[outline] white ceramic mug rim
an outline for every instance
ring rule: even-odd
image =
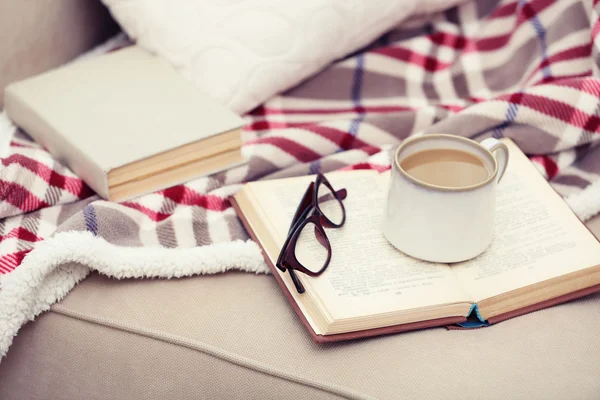
[[[479,143],[468,138],[447,134],[427,134],[420,136],[410,137],[404,140],[402,144],[397,149],[394,154],[394,165],[400,173],[412,182],[420,186],[440,191],[458,192],[469,191],[485,186],[494,181],[498,173],[498,164],[496,159],[489,149],[483,146]],[[477,148],[488,154],[494,165],[494,170],[485,180],[477,184],[463,187],[448,187],[427,183],[415,178],[409,174],[400,166],[399,159],[400,153],[408,146],[416,142],[433,139],[437,138],[444,138],[461,142]]]

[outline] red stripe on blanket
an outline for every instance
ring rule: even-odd
[[[550,83],[554,85],[559,86],[569,87],[569,85],[562,85],[561,82],[563,80],[567,80],[575,78],[587,78],[592,76],[592,70],[588,70],[582,73],[572,75],[554,76],[550,76],[544,77],[529,86],[535,86]]]
[[[516,9],[517,21],[517,26],[518,26],[536,16],[544,10],[550,6],[556,3],[556,0],[531,0],[527,2],[523,2],[518,5]]]
[[[212,211],[217,211],[221,212],[231,207],[229,201],[220,197],[212,195],[202,195],[182,185],[179,185],[174,187],[157,192],[178,205],[197,206]],[[122,202],[121,205],[137,210],[156,222],[162,221],[170,217],[173,213],[158,212],[151,209],[138,203],[132,202]]]
[[[497,100],[504,100],[509,102],[527,107],[544,114],[550,116],[568,123],[579,128],[594,132],[599,132],[598,127],[600,123],[600,117],[586,113],[566,103],[530,93],[515,93],[501,96]]]
[[[580,58],[587,58],[591,56],[592,48],[591,44],[587,44],[570,48],[555,54],[541,61],[539,65],[530,73],[526,81],[528,81],[537,73],[544,68],[549,66],[554,63],[572,60]],[[546,77],[541,81],[535,83],[537,84],[550,82],[557,79],[557,77],[552,76],[550,77]],[[586,73],[582,76],[588,76],[592,73],[590,69],[589,73]],[[577,77],[574,74],[573,77]],[[565,80],[565,77],[561,78]]]
[[[364,113],[387,113],[409,111],[414,108],[403,106],[360,106],[344,108],[302,109],[289,109],[285,108],[281,109],[259,106],[250,113],[253,117],[268,117],[274,115],[315,115],[316,119],[315,121],[297,122],[291,122],[273,121],[265,119],[254,121],[244,127],[244,131],[259,131],[273,129],[300,128],[305,128],[309,125],[313,125],[321,115],[328,115],[342,113],[353,113],[357,114]]]
[[[130,202],[122,202],[121,205],[134,209],[141,212],[147,216],[152,220],[156,222],[160,222],[160,221],[164,220],[170,216],[170,214],[159,212],[154,211],[146,207],[136,203]]]
[[[10,144],[11,147],[29,148],[38,148],[38,146],[32,145],[27,145],[19,142],[13,141],[11,141]]]
[[[12,254],[11,254],[7,256],[1,256],[0,259],[0,274],[6,274],[10,272],[16,268],[13,264],[12,258]],[[8,258],[11,257],[10,259]]]
[[[162,191],[158,193],[180,205],[189,205],[198,206],[213,211],[223,211],[227,209],[231,206],[229,201],[217,196],[211,195],[202,195],[187,187],[182,185],[180,185]]]
[[[439,104],[438,106],[442,108],[451,112],[456,113],[463,110],[463,109],[467,107],[467,106],[456,105],[448,104]]]
[[[590,74],[583,77],[569,77],[565,79],[557,79],[551,83],[557,86],[569,87],[592,95],[600,98],[600,81],[595,78],[590,79],[585,77],[592,75],[590,70]]]
[[[9,233],[4,235],[0,235],[0,243],[5,240],[12,238],[16,238],[23,241],[33,242],[42,241],[44,238],[39,237],[24,227],[18,227],[12,229]]]
[[[529,20],[534,17],[542,11],[553,4],[555,0],[533,0],[533,2],[524,4],[522,7],[518,7],[518,3],[514,3],[498,8],[488,19],[498,18],[516,14],[516,21],[510,32],[505,34],[477,40],[474,45],[477,51],[486,52],[498,50],[506,46],[513,36],[516,29]]]
[[[313,108],[309,109],[298,109],[288,108],[280,109],[261,106],[252,111],[250,115],[257,116],[280,115],[288,115],[301,114],[299,115],[310,114],[321,115],[326,114],[349,113],[381,113],[396,112],[412,110],[410,107],[396,106],[358,106],[342,108],[329,108],[317,109]]]
[[[474,40],[465,36],[451,33],[447,32],[436,32],[426,37],[429,39],[435,44],[441,46],[449,47],[458,50],[462,50],[467,48],[475,42]]]
[[[550,180],[554,178],[558,173],[559,169],[556,163],[548,156],[544,155],[545,156],[531,156],[530,159],[533,162],[535,162],[543,166],[547,176],[547,179]]]
[[[16,267],[20,265],[26,254],[30,252],[33,249],[25,250],[5,255],[0,257],[0,274],[5,274],[9,273],[15,269]]]
[[[65,176],[60,174],[53,169],[42,163],[21,154],[14,154],[1,160],[2,165],[6,167],[12,164],[17,164],[29,170],[45,180],[49,185],[63,189],[81,198],[90,197],[94,193],[78,178]]]
[[[315,152],[309,148],[289,139],[281,137],[263,137],[248,141],[245,145],[268,144],[275,146],[302,162],[309,162],[321,157],[320,154]]]
[[[600,20],[598,20],[593,24],[591,32],[592,41],[593,40],[594,42],[600,33]]]
[[[516,1],[511,3],[503,5],[498,6],[487,18],[488,20],[491,19],[502,18],[510,16],[514,14],[516,10],[518,5],[518,1]]]
[[[376,146],[371,145],[367,145],[356,149],[364,152],[369,155],[373,155],[381,151],[381,148]]]
[[[311,124],[311,122],[294,123],[290,123],[273,121],[262,120],[260,121],[256,121],[244,127],[244,130],[248,130],[257,131],[273,129],[281,129],[298,127],[299,128]]]
[[[509,41],[512,36],[512,32],[508,34],[490,37],[484,39],[480,39],[475,42],[476,51],[484,52],[488,52],[495,51],[504,47]]]
[[[8,203],[18,208],[24,212],[32,211],[41,208],[50,206],[49,204],[37,197],[28,190],[19,184],[12,182],[7,182],[3,180],[0,180],[0,194],[2,194],[2,198],[0,200]]]
[[[556,62],[571,60],[579,58],[586,58],[591,56],[592,51],[592,47],[591,43],[573,47],[557,53],[544,60],[546,62],[549,64]]]
[[[413,64],[419,66],[425,70],[431,72],[447,69],[452,64],[443,62],[433,57],[427,56],[402,47],[395,47],[391,46],[389,47],[384,47],[373,50],[371,53],[379,54],[385,56]]]
[[[363,141],[357,137],[347,132],[339,130],[334,128],[324,126],[316,125],[305,127],[304,129],[311,132],[315,133],[323,137],[328,139],[340,147],[340,148],[345,150],[350,149],[355,149],[363,147],[370,146],[369,144]]]
[[[364,162],[365,163],[360,163],[356,164],[346,167],[340,169],[340,171],[359,170],[375,170],[379,172],[382,172],[390,169],[391,167],[390,166],[375,164]]]

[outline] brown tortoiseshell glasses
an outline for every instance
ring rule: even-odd
[[[298,293],[304,293],[304,287],[296,275],[296,271],[312,276],[318,276],[326,269],[330,262],[332,254],[330,242],[323,227],[332,228],[340,228],[345,223],[346,215],[342,201],[347,195],[346,189],[334,190],[330,183],[321,173],[316,178],[315,182],[311,182],[303,196],[294,216],[286,239],[277,260],[276,265],[282,272],[288,271]]]

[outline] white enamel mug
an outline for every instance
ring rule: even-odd
[[[479,143],[463,137],[443,134],[432,134],[410,138],[404,141],[396,151],[393,161],[383,229],[384,235],[392,245],[409,256],[427,261],[449,263],[464,261],[475,257],[485,251],[492,241],[494,226],[496,188],[506,169],[508,161],[508,148],[496,139],[488,138]],[[401,162],[407,157],[418,152],[433,149],[451,149],[463,151],[476,156],[482,161],[488,173],[487,178],[478,184],[462,187],[448,187],[433,185],[416,179],[401,168]]]

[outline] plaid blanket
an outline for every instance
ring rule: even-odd
[[[481,140],[487,137],[511,137],[583,220],[600,212],[600,9],[599,1],[538,0],[502,1],[480,0],[403,24],[368,47],[339,61],[286,93],[273,98],[247,115],[244,149],[250,164],[121,203],[108,202],[97,198],[81,180],[23,133],[17,131],[1,164],[0,193],[0,354],[4,354],[21,324],[46,309],[88,273],[90,268],[74,270],[69,263],[77,262],[116,276],[178,276],[236,268],[265,273],[256,250],[227,200],[246,181],[325,172],[346,168],[388,169],[391,150],[407,136],[423,133],[451,133]],[[107,259],[95,265],[94,259],[80,254],[92,248],[91,242],[103,242],[103,252],[117,252],[122,249],[208,248],[218,243],[225,245],[241,239],[234,259],[224,257],[218,270],[195,268],[187,270],[167,262],[173,269],[150,266],[147,258],[136,265],[124,265],[119,258],[112,267]],[[43,257],[45,253],[70,240],[59,258]],[[86,232],[80,241],[60,234]],[[29,300],[20,303],[13,297],[26,292]],[[64,277],[56,271],[71,275],[67,284],[57,285]],[[219,252],[211,252],[208,259],[217,262]]]

